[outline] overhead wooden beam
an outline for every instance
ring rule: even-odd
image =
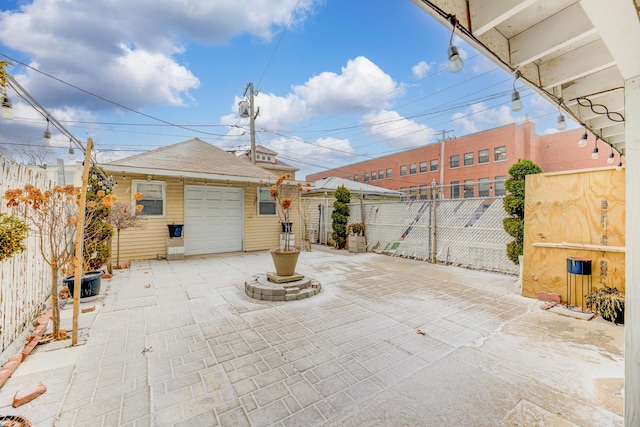
[[[588,75],[614,66],[615,62],[607,49],[606,45],[600,40],[596,40],[565,54],[542,63],[539,65],[541,85],[547,89],[584,77]]]
[[[510,39],[511,63],[514,67],[519,67],[549,55],[567,46],[591,36],[597,32],[578,3],[571,6],[544,20]]]
[[[562,90],[563,97],[567,102],[578,97],[583,97],[612,90],[617,88],[621,88],[624,84],[622,77],[616,67],[611,67],[582,78],[573,83],[564,84]]]
[[[605,138],[612,138],[619,135],[623,135],[624,136],[625,131],[625,127],[624,123],[618,123],[613,126],[606,127],[602,129],[602,136]]]
[[[539,1],[537,0],[527,0],[516,2],[509,0],[477,0],[469,2],[469,7],[471,18],[471,32],[476,36],[481,35],[523,10]]]

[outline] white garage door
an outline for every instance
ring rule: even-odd
[[[185,254],[190,255],[238,251],[242,250],[243,214],[243,190],[234,188],[203,186],[185,186],[185,226],[184,230],[185,248]]]

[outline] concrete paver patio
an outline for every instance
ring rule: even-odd
[[[297,271],[321,282],[323,292],[306,300],[279,302],[258,301],[245,296],[244,284],[250,277],[273,269],[268,252],[191,257],[184,261],[141,261],[103,281],[103,287],[96,311],[80,315],[80,325],[87,344],[71,348],[57,343],[37,347],[0,390],[0,414],[21,414],[37,426],[428,426],[622,426],[623,328],[598,319],[587,322],[541,310],[541,303],[515,294],[515,277],[437,265],[373,254],[355,254],[318,247],[300,256]],[[45,394],[19,408],[11,408],[12,397],[18,388],[41,381],[49,388]],[[71,307],[63,309],[63,321],[70,327]]]

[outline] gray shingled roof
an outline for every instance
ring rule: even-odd
[[[400,196],[404,193],[397,191],[375,186],[337,177],[326,177],[312,183],[311,193],[326,192],[334,192],[338,187],[343,186],[351,192],[375,195],[379,195]]]
[[[273,180],[273,174],[265,169],[251,164],[222,149],[216,147],[197,138],[172,145],[163,147],[108,163],[105,166],[112,170],[114,166],[120,166],[140,168],[141,171],[148,170],[157,170],[171,172],[177,172],[244,177],[269,180]]]

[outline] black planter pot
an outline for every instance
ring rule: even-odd
[[[182,237],[182,233],[184,225],[182,224],[169,224],[167,225],[169,232],[169,237],[172,238],[178,238]]]
[[[617,310],[612,317],[608,316],[603,315],[601,312],[601,316],[604,320],[611,321],[615,324],[621,325],[624,324],[624,309],[620,309],[622,310]]]
[[[91,271],[84,273],[81,279],[80,298],[81,303],[93,300],[97,297],[100,291],[101,283],[101,278],[104,274],[104,271]],[[74,282],[75,280],[74,275],[64,277],[63,282],[69,288],[71,296],[73,296],[74,288]]]

